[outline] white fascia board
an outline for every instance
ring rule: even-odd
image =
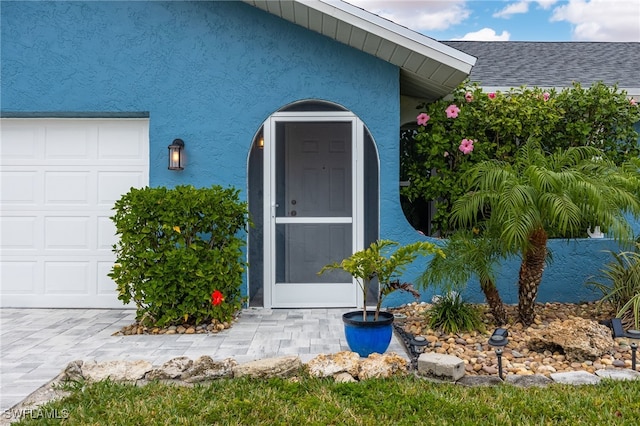
[[[340,0],[295,0],[299,3],[358,28],[373,34],[451,67],[468,74],[476,62],[476,58],[407,28],[360,8]]]

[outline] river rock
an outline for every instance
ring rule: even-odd
[[[594,360],[612,351],[615,345],[609,328],[594,321],[576,317],[562,321],[558,320],[541,329],[531,331],[531,336],[528,343],[529,349],[540,352],[547,351],[551,353],[560,350],[566,354],[566,360],[580,362],[586,360]]]

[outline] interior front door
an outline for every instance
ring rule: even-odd
[[[269,214],[270,233],[265,240],[265,249],[270,255],[269,267],[265,269],[265,278],[270,284],[271,307],[356,307],[359,291],[351,276],[341,271],[331,271],[319,276],[318,272],[328,263],[337,262],[348,256],[360,247],[357,215],[359,211],[357,181],[358,172],[356,119],[352,116],[312,117],[304,115],[272,117],[268,130],[271,137],[265,140],[265,164],[270,164],[265,181],[271,208]]]

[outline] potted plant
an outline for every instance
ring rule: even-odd
[[[390,312],[381,312],[382,301],[385,296],[396,290],[408,291],[418,298],[420,294],[415,291],[410,283],[401,283],[399,277],[407,265],[411,263],[420,255],[436,254],[444,256],[443,252],[434,244],[426,242],[418,242],[402,246],[398,243],[388,240],[379,240],[374,242],[367,248],[357,252],[339,262],[334,262],[323,267],[319,274],[329,270],[339,269],[348,273],[356,279],[362,293],[362,310],[344,313],[343,318],[347,342],[352,351],[359,353],[361,357],[366,357],[372,353],[384,353],[388,347],[391,339],[393,316]],[[367,295],[371,282],[376,278],[378,286],[376,309],[368,311],[366,305]]]

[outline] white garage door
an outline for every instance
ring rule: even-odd
[[[109,218],[115,201],[132,187],[148,186],[148,160],[149,154],[148,119],[28,119],[6,118],[0,121],[0,161],[1,173],[0,214],[1,248],[0,270],[1,306],[6,307],[86,307],[115,308],[124,306],[117,298],[115,283],[107,276],[115,259],[111,246],[116,242],[114,225]]]

